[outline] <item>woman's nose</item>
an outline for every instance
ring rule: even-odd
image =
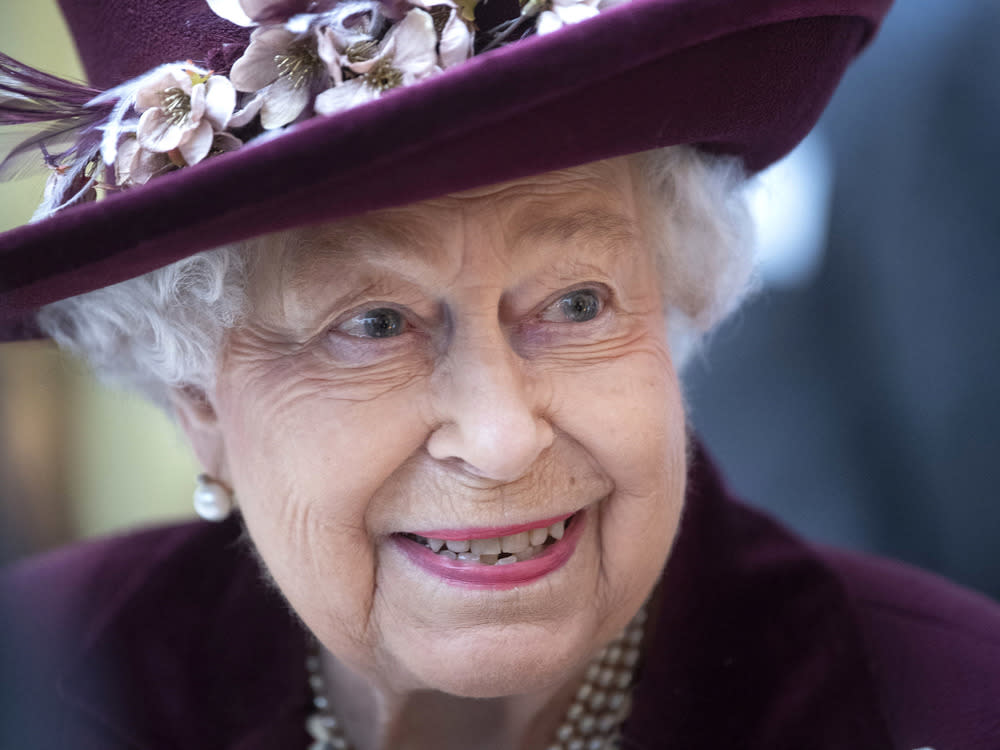
[[[511,482],[525,475],[538,457],[553,441],[553,429],[541,412],[542,407],[538,384],[526,373],[525,363],[511,348],[501,330],[495,335],[472,342],[455,341],[445,364],[439,372],[437,415],[441,422],[428,438],[427,449],[432,457],[441,460],[453,459],[460,462],[463,470],[477,477],[499,482]]]

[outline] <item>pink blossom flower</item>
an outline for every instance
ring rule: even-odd
[[[155,152],[144,149],[140,146],[137,139],[129,137],[122,140],[118,147],[115,168],[116,184],[125,187],[144,184],[151,178],[172,170],[176,167],[166,153]]]
[[[152,178],[186,165],[178,159],[175,151],[167,153],[151,151],[141,146],[137,138],[127,137],[119,144],[115,166],[115,184],[125,187],[144,184]],[[208,155],[236,150],[242,146],[242,142],[237,138],[228,132],[218,132],[213,135]]]
[[[293,32],[282,26],[258,27],[251,36],[251,42],[245,53],[233,66],[229,77],[238,91],[259,93],[261,124],[266,129],[275,129],[295,121],[308,107],[316,93],[330,84],[330,73],[318,53],[315,35],[308,31],[304,34]]]
[[[344,0],[334,10],[315,17],[313,24],[318,36],[318,51],[338,85],[342,79],[340,72],[342,57],[348,49],[357,45],[374,49],[384,29],[386,21],[385,10],[395,12],[395,8],[387,8],[385,4],[374,0]]]
[[[390,89],[409,85],[439,72],[437,52],[437,37],[432,16],[423,10],[413,9],[389,31],[381,42],[349,47],[341,57],[341,64],[357,76],[319,94],[315,102],[315,110],[321,114],[332,114],[375,99]]]
[[[187,165],[196,164],[208,155],[216,133],[225,130],[233,113],[236,102],[236,92],[228,79],[188,65],[168,65],[142,83],[135,96],[135,110],[142,113],[136,131],[137,144],[147,151],[158,153],[174,152]]]

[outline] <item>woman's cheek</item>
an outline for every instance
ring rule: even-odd
[[[559,374],[551,379],[553,392],[553,416],[558,428],[582,444],[601,466],[613,474],[617,488],[630,494],[643,495],[653,491],[670,466],[675,466],[683,455],[685,443],[685,429],[680,387],[665,350],[654,344],[630,348],[629,353],[596,361],[590,366],[562,368]]]

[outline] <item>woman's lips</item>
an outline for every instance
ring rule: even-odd
[[[549,543],[540,553],[528,560],[509,563],[488,564],[458,559],[449,559],[408,536],[394,535],[393,540],[412,563],[452,584],[482,588],[505,589],[527,584],[543,577],[563,566],[571,557],[582,534],[586,523],[586,513],[581,511],[575,514],[569,514],[553,518],[548,525],[566,520],[572,516],[572,520],[561,539]],[[481,529],[462,529],[458,537],[451,536],[452,540],[490,539],[494,537],[507,536],[540,527],[544,521],[523,525],[488,529],[489,536],[469,535]],[[435,530],[433,538],[440,539],[446,538],[438,535],[445,530]]]

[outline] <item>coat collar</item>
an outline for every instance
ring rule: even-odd
[[[809,547],[764,516],[730,500],[710,460],[696,446],[681,530],[651,608],[650,633],[631,715],[625,727],[625,748],[683,747],[687,750],[876,747],[891,746],[858,628],[847,596],[836,576]],[[167,745],[195,749],[268,750],[309,746],[302,726],[310,704],[304,666],[306,634],[278,595],[262,583],[257,563],[241,541],[239,523],[231,521],[217,526],[180,526],[145,556],[84,639],[84,648],[65,674],[59,689],[68,702],[127,747],[150,750]]]
[[[264,583],[256,561],[246,545],[237,519],[220,524],[190,524],[170,530],[138,567],[87,638],[79,659],[72,663],[59,686],[64,698],[129,748],[183,747],[187,749],[270,750],[277,747],[308,747],[304,725],[309,699],[305,669],[306,635],[279,595]]]
[[[695,444],[682,525],[655,600],[642,672],[625,732],[625,748],[683,747],[687,750],[828,748],[892,746],[859,630],[847,594],[834,573],[811,548],[764,515],[732,500],[706,453]]]

